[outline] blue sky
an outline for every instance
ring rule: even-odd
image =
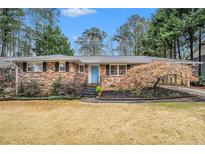
[[[127,8],[125,9],[111,9],[107,8],[105,9],[60,9],[61,13],[61,14],[59,18],[59,23],[60,27],[63,32],[69,39],[72,44],[73,45],[71,46],[75,48],[74,41],[77,37],[81,35],[84,30],[89,28],[92,27],[98,27],[103,30],[110,36],[111,36],[115,33],[117,28],[121,25],[126,22],[128,17],[134,14],[137,14],[146,18],[150,18],[153,13],[155,13],[156,9],[141,9],[143,8],[137,9],[138,8],[132,9]]]

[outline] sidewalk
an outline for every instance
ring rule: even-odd
[[[174,90],[185,92],[190,94],[198,96],[203,97],[205,98],[205,90],[201,89],[197,89],[193,87],[186,87],[172,86],[164,86],[162,87],[168,88]]]

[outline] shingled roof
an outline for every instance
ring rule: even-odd
[[[202,64],[201,62],[184,60],[180,60],[165,58],[156,57],[144,56],[75,56],[57,55],[47,55],[49,56],[44,56],[26,57],[14,57],[0,58],[3,59],[5,61],[24,62],[41,61],[72,61],[87,64],[124,64],[143,63],[150,63],[150,62],[159,60],[168,61],[179,63],[194,64]]]

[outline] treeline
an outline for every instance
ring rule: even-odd
[[[127,22],[120,26],[117,30],[115,35],[110,38],[106,38],[107,34],[103,31],[95,27],[85,30],[82,35],[76,41],[78,48],[78,53],[85,55],[100,55],[104,54],[121,55],[140,55],[157,56],[162,57],[183,59],[187,58],[193,60],[193,51],[197,48],[201,49],[201,45],[204,41],[205,21],[205,9],[158,9],[155,14],[153,14],[150,20],[144,18],[137,15],[134,15],[128,18]]]
[[[90,29],[86,29],[75,41],[76,45],[75,54],[92,56],[95,55],[142,55],[155,56],[179,59],[194,59],[194,50],[198,48],[199,62],[201,59],[201,47],[205,40],[205,9],[184,9],[158,9],[149,20],[137,15],[133,15],[127,19],[127,21],[116,30],[116,34],[113,36],[108,36],[106,32],[96,27],[91,27]],[[73,55],[74,51],[71,47],[69,41],[61,31],[58,25],[58,18],[60,13],[58,9],[14,9],[7,8],[3,9],[0,9],[0,56],[22,56],[39,55],[60,54]]]
[[[188,9],[182,8],[184,9],[159,9],[156,13],[151,19],[151,20],[147,34],[147,51],[151,51],[155,55],[164,57],[175,58],[188,58],[193,61],[193,52],[195,48],[201,49],[201,41],[205,42],[204,41],[205,21],[205,9]]]
[[[1,8],[0,11],[0,57],[11,56],[24,56],[39,55],[60,54],[72,55],[74,51],[71,49],[70,44],[67,39],[61,31],[57,24],[57,19],[59,15],[58,9],[28,9],[6,8]]]

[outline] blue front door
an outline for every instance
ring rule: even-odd
[[[98,83],[99,72],[98,67],[99,66],[91,66],[91,83]]]

